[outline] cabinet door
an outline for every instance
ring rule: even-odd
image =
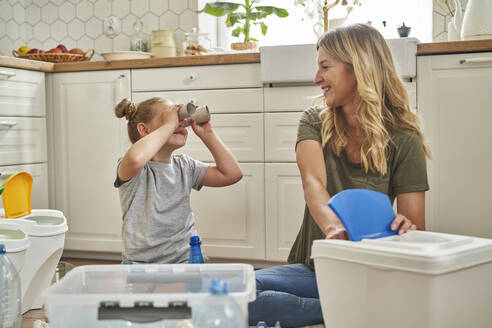
[[[492,53],[479,53],[475,54],[446,55],[418,57],[418,106],[423,122],[424,134],[428,141],[433,157],[428,163],[430,190],[427,194],[426,217],[428,228],[435,231],[492,238],[492,190],[491,186],[492,176],[492,148],[490,144],[492,133],[490,126],[492,119]]]
[[[204,187],[201,191],[193,191],[191,197],[191,205],[195,214],[197,230],[203,241],[203,246],[208,256],[218,258],[251,259],[265,259],[265,253],[264,173],[264,164],[258,163],[241,163],[243,178],[237,183],[227,187],[213,188]]]
[[[302,112],[293,112],[291,113],[265,113],[265,161],[272,162],[296,162],[295,146],[297,135],[297,130],[301,113]]]
[[[266,213],[266,259],[273,261],[286,261],[292,245],[300,228],[302,222],[305,204],[301,178],[299,170],[296,163],[271,164],[267,163],[265,175],[266,175],[265,183],[266,195],[265,193]]]
[[[121,237],[121,223],[122,219],[117,189],[112,186],[116,175],[116,164],[123,151],[123,140],[127,139],[121,120],[114,115],[114,105],[124,97],[130,97],[129,70],[114,71],[65,73],[55,73],[53,79],[53,109],[54,141],[55,203],[56,209],[63,211],[68,220],[69,230],[66,236],[65,249],[80,251],[111,252],[120,252],[122,248]]]
[[[264,88],[264,96],[265,112],[274,112],[297,111],[302,111],[320,101],[318,96],[322,94],[322,89],[318,86],[293,86],[291,87],[274,87]]]
[[[28,172],[33,178],[33,182],[31,194],[31,209],[45,209],[49,208],[48,185],[48,174],[47,163],[41,164],[18,165],[6,166],[0,166],[0,185],[8,178],[13,174],[21,171]],[[3,208],[3,202],[0,196],[0,208]]]

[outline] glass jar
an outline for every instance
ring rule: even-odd
[[[208,52],[211,48],[211,41],[208,36],[208,33],[200,33],[198,28],[193,28],[191,32],[184,33],[185,37],[185,41],[183,46],[184,56],[191,55],[200,55]]]
[[[143,32],[143,23],[141,20],[137,19],[134,24],[133,26],[135,33],[132,38],[131,41],[131,50],[134,51],[149,52],[150,48],[150,36]]]

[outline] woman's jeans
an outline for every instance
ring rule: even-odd
[[[259,270],[255,272],[256,282],[256,300],[248,304],[249,316],[249,325],[254,326],[260,321],[265,321],[268,326],[274,326],[278,320],[282,327],[303,327],[301,326],[323,323],[323,319],[317,287],[315,273],[303,264],[292,264]]]

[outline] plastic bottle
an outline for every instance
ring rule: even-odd
[[[15,268],[6,255],[6,250],[4,245],[0,243],[0,327],[5,328],[21,328],[21,289],[19,276]]]
[[[195,327],[206,328],[247,328],[246,318],[237,302],[232,297],[227,294],[227,281],[224,279],[213,279],[211,285],[210,291],[211,295],[205,300],[204,304],[196,308],[195,313],[193,313],[193,322],[195,323]]]
[[[204,263],[204,260],[202,254],[200,245],[201,245],[200,237],[198,236],[193,236],[191,237],[190,238],[190,250],[189,263]]]

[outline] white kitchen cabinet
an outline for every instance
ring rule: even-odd
[[[35,72],[26,70],[0,67],[0,185],[13,174],[20,171],[27,171],[33,178],[33,183],[31,195],[31,207],[41,209],[49,207],[48,186],[48,167],[45,92],[45,74],[41,72]],[[4,206],[0,199],[0,207]]]
[[[241,168],[243,172],[243,178],[237,183],[227,187],[213,188],[205,187],[200,191],[192,191],[191,206],[195,214],[197,230],[203,240],[203,245],[206,253],[209,257],[222,258],[249,259],[263,260],[265,256],[265,242],[264,181],[264,165],[257,163],[241,163]]]
[[[65,242],[65,250],[113,253],[118,253],[122,251],[121,230],[122,219],[117,189],[113,185],[116,175],[117,160],[126,151],[125,146],[127,138],[124,119],[118,119],[114,114],[114,106],[124,97],[130,97],[130,70],[113,70],[97,72],[54,73],[52,83],[54,163],[54,196],[55,208],[64,212],[69,226]]]
[[[302,184],[299,170],[296,163],[267,163],[265,166],[265,192],[266,214],[265,218],[266,224],[266,259],[272,261],[286,261],[301,225],[305,206]]]
[[[492,177],[492,148],[490,144],[492,137],[490,126],[492,119],[492,52],[448,55],[418,56],[418,109],[423,122],[424,134],[432,152],[433,159],[428,161],[428,169],[430,189],[426,194],[426,218],[428,230],[469,235],[492,238],[492,191],[491,187]]]

